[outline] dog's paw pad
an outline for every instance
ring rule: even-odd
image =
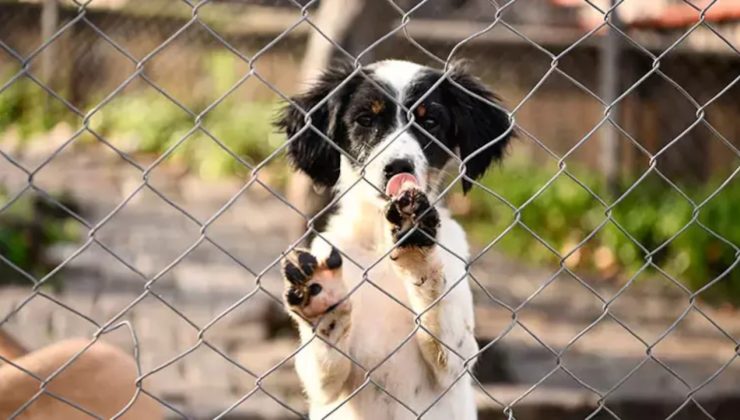
[[[426,194],[417,188],[410,188],[404,190],[389,202],[385,214],[386,218],[391,225],[391,233],[394,240],[398,243],[399,247],[419,246],[424,247],[432,246],[440,223],[439,215],[436,209],[431,204]]]
[[[282,261],[282,270],[284,278],[292,284],[301,284],[306,282],[311,277],[318,266],[318,261],[310,252],[300,249],[295,249],[288,254]]]
[[[332,310],[339,305],[347,293],[343,283],[340,270],[342,263],[342,258],[337,250],[333,249],[327,258],[319,260],[307,250],[297,249],[288,254],[282,262],[282,270],[285,281],[285,287],[284,300],[289,309],[310,320]]]

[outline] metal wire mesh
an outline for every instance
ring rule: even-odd
[[[520,205],[511,203],[487,185],[467,179],[513,212],[514,222],[466,262],[466,276],[452,281],[455,285],[468,280],[485,292],[487,298],[510,314],[510,322],[473,357],[465,358],[455,381],[425,409],[417,412],[382,387],[372,374],[421,329],[432,335],[420,322],[423,315],[446,296],[442,295],[423,312],[417,313],[390,294],[385,295],[407,309],[414,317],[415,327],[396,348],[375,366],[365,366],[350,354],[341,353],[365,373],[363,382],[345,401],[372,384],[419,419],[463,377],[469,374],[488,399],[496,403],[507,418],[516,418],[517,404],[556,374],[565,374],[596,397],[596,406],[587,418],[623,418],[609,407],[609,397],[646,363],[657,363],[684,386],[682,403],[666,418],[675,418],[691,404],[708,418],[715,418],[695,396],[734,363],[740,344],[731,332],[726,332],[697,302],[702,293],[724,279],[740,262],[740,247],[698,219],[703,207],[733,181],[740,168],[734,168],[712,194],[697,202],[658,166],[659,160],[679,144],[695,126],[704,127],[724,144],[733,157],[740,157],[735,140],[727,138],[707,120],[705,110],[737,84],[740,74],[714,95],[700,102],[662,69],[663,62],[697,29],[709,30],[735,55],[740,56],[740,51],[705,17],[718,1],[704,2],[700,6],[684,1],[695,10],[695,21],[666,48],[657,53],[645,47],[612,21],[616,11],[624,1],[620,0],[607,7],[586,1],[601,17],[602,21],[556,55],[506,20],[507,10],[522,0],[490,2],[495,18],[480,30],[457,42],[443,58],[421,45],[407,29],[415,12],[433,0],[423,0],[407,9],[387,0],[397,13],[398,25],[357,54],[351,54],[313,23],[310,11],[317,1],[289,2],[301,16],[249,57],[201,18],[201,9],[210,2],[182,0],[192,16],[158,46],[139,59],[88,18],[90,2],[74,2],[77,8],[72,18],[31,51],[22,55],[0,39],[0,46],[21,68],[0,86],[0,95],[20,80],[28,79],[81,120],[79,128],[35,167],[29,167],[9,153],[0,151],[4,160],[24,174],[28,181],[0,207],[1,214],[27,192],[37,193],[83,225],[87,235],[83,243],[40,279],[20,268],[5,255],[0,254],[0,260],[32,284],[30,293],[0,320],[0,328],[34,300],[47,300],[92,324],[95,330],[88,345],[48,377],[40,377],[0,355],[0,360],[28,374],[38,382],[38,392],[10,417],[19,418],[43,394],[94,417],[99,415],[49,390],[47,385],[104,336],[124,328],[131,336],[138,367],[135,396],[115,417],[121,417],[143,393],[156,400],[175,414],[187,418],[190,414],[145,387],[147,379],[180,362],[198,349],[207,349],[253,379],[255,386],[217,415],[223,418],[255,394],[262,392],[297,418],[306,416],[262,384],[312,341],[308,340],[264,372],[254,371],[208,340],[207,332],[238,308],[249,304],[254,296],[265,293],[278,303],[281,299],[263,285],[262,278],[279,264],[284,255],[277,255],[263,268],[252,267],[219,243],[209,230],[248,189],[258,185],[304,220],[308,229],[302,237],[294,238],[286,253],[300,244],[310,234],[321,236],[314,223],[330,206],[315,215],[305,214],[259,176],[264,167],[283,154],[291,138],[256,165],[241,157],[203,124],[209,113],[248,80],[255,81],[292,105],[290,96],[257,70],[257,62],[274,46],[289,39],[292,32],[306,26],[335,45],[340,55],[354,63],[355,69],[347,79],[363,74],[363,58],[386,40],[402,36],[446,73],[437,84],[447,80],[465,92],[465,88],[448,78],[451,63],[465,46],[495,29],[502,30],[545,56],[549,67],[521,100],[507,110],[512,126],[523,139],[543,151],[559,167],[547,183]],[[122,200],[96,223],[65,205],[36,183],[36,175],[83,135],[92,135],[98,143],[109,149],[137,173],[138,182]],[[205,31],[248,67],[238,81],[200,112],[194,111],[148,76],[145,68],[180,35],[194,26]],[[136,69],[94,106],[84,109],[77,106],[29,69],[60,36],[81,27],[91,30]],[[149,165],[141,164],[98,132],[90,121],[135,81],[142,81],[187,114],[193,126]],[[206,218],[193,215],[152,182],[152,173],[193,135],[203,134],[249,172],[248,178],[233,197]],[[130,204],[141,191],[151,191],[197,227],[198,238],[162,269],[152,275],[143,272],[99,238],[99,232]],[[215,247],[255,280],[251,290],[207,322],[195,322],[154,287],[204,242]],[[41,287],[91,246],[97,246],[144,282],[139,294],[104,322],[98,321]],[[517,305],[510,305],[487,291],[484,283],[469,269],[515,228],[523,229],[559,259],[559,268]],[[543,84],[556,75],[566,78],[581,92],[599,103],[604,116],[564,153],[555,152],[547,143],[517,123],[518,114]],[[563,176],[577,184],[603,207],[603,220],[566,253],[554,248],[539,233],[527,226],[520,214]],[[629,132],[621,127],[616,115],[617,107],[651,77],[657,77],[671,86],[692,106],[696,118],[680,133],[652,152]],[[474,360],[501,341],[515,328],[521,328],[552,355],[556,362],[552,369],[513,399],[505,400],[488,392],[471,367]],[[599,302],[602,313],[558,350],[550,346],[520,320],[520,313],[563,273],[573,278]],[[649,176],[657,176],[692,205],[692,219],[658,247],[646,247],[613,217],[613,209],[621,203]],[[606,319],[616,322],[645,348],[642,360],[608,390],[599,389],[580,377],[563,361],[576,342]],[[613,97],[607,99],[572,76],[560,66],[572,51],[593,40],[605,31],[631,46],[650,62],[648,69]],[[648,165],[631,185],[612,198],[600,196],[574,174],[566,163],[598,130],[611,129],[637,149]],[[691,384],[652,351],[690,314],[700,315],[734,344],[734,355],[701,384]],[[616,228],[640,249],[644,263],[614,295],[605,298],[567,264],[567,260],[608,225]],[[684,292],[685,309],[655,340],[647,339],[612,311],[612,304],[630,289],[642,272],[654,269]],[[656,264],[653,257],[683,232],[694,225],[734,250],[734,263],[700,289],[692,291]],[[194,329],[195,343],[152,369],[143,369],[138,359],[138,341],[136,327],[124,317],[142,300],[154,298]],[[393,250],[388,250],[375,264],[364,266],[340,249],[346,261],[362,270],[363,280],[349,295],[361,286],[381,288],[372,281],[370,270]],[[459,172],[439,196],[438,202],[445,199],[472,156],[462,160],[449,150]],[[311,115],[319,106],[303,110],[307,130],[312,130],[341,152],[341,148],[311,123]],[[418,127],[410,107],[395,103],[407,112],[409,121],[405,128]],[[341,201],[347,191],[334,197],[333,203]],[[492,107],[500,106],[477,96]],[[324,340],[317,333],[312,340]],[[419,104],[432,91],[419,98]],[[492,138],[489,145],[501,140]]]

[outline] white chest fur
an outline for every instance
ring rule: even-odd
[[[415,335],[425,333],[419,330],[417,315],[420,311],[410,303],[408,281],[394,269],[393,262],[382,247],[367,245],[376,242],[370,238],[357,238],[358,231],[336,230],[331,227],[345,225],[336,221],[323,236],[346,255],[342,278],[351,294],[351,327],[345,351],[351,358],[351,371],[342,392],[330,401],[323,404],[312,404],[311,418],[321,418],[332,411],[332,418],[343,419],[387,418],[392,419],[416,418],[419,413],[429,410],[423,418],[438,419],[475,419],[475,411],[470,380],[465,373],[457,382],[440,384],[421,353]],[[472,356],[477,349],[465,337],[472,337],[473,320],[472,299],[463,265],[468,253],[464,232],[442,209],[443,216],[438,239],[457,256],[441,250],[445,273],[447,293],[435,306],[443,309],[442,329],[451,347],[460,349],[461,356],[456,364],[460,371],[450,374],[456,379],[464,370],[463,359]],[[318,255],[328,252],[329,246],[318,238],[311,249]],[[361,232],[366,235],[375,235],[376,229],[367,229]],[[364,226],[372,226],[372,220],[366,220]]]

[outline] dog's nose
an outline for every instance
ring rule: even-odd
[[[404,159],[395,159],[386,165],[384,169],[384,173],[387,179],[389,179],[395,175],[401,173],[414,173],[414,165],[410,160]]]

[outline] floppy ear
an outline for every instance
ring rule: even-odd
[[[508,115],[500,105],[499,98],[463,67],[459,65],[455,65],[446,84],[452,102],[451,111],[453,115],[456,142],[459,149],[461,159],[465,161],[466,177],[462,179],[463,192],[467,193],[472,187],[471,179],[477,180],[484,174],[492,162],[500,159],[514,131],[510,127]],[[474,96],[478,96],[486,100],[479,99]],[[471,156],[468,161],[464,160]]]
[[[338,122],[339,100],[340,93],[336,93],[317,108],[315,107],[322,101],[350,75],[353,69],[349,64],[335,64],[321,75],[317,81],[304,93],[291,98],[295,105],[289,104],[282,109],[274,125],[286,133],[290,142],[287,148],[287,152],[289,159],[295,168],[304,172],[317,184],[329,187],[333,186],[338,179],[340,167],[340,153],[336,148],[338,141],[335,136]],[[319,131],[336,143],[333,145],[314,130]],[[310,126],[306,121],[306,115],[310,112]]]

